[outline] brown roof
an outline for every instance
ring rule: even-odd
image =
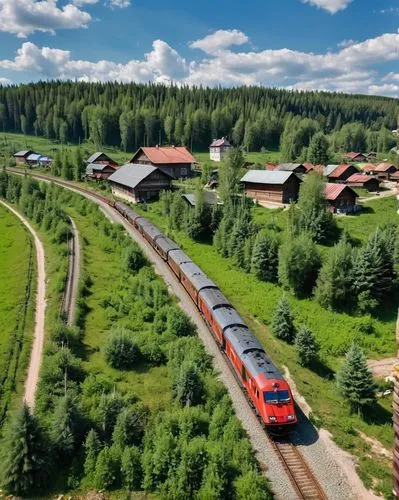
[[[340,164],[327,176],[330,178],[338,178],[345,173],[348,169],[349,168],[353,168],[353,166],[351,165],[344,164]]]
[[[210,147],[216,147],[227,146],[227,147],[231,146],[230,142],[224,137],[220,138],[222,139],[214,139],[212,143],[211,142]]]
[[[375,171],[384,172],[393,167],[397,170],[399,169],[393,164],[386,162],[382,162],[384,163],[380,163],[375,169]]]
[[[184,147],[141,147],[130,161],[132,164],[140,150],[145,154],[152,164],[156,165],[169,164],[178,164],[195,163],[195,159],[188,150]]]
[[[372,164],[366,164],[361,167],[363,171],[374,171],[376,168],[376,166]]]
[[[354,174],[349,177],[346,182],[349,183],[365,183],[371,180],[375,180],[378,182],[380,181],[374,176],[370,176],[359,173],[355,174]]]
[[[345,156],[348,158],[354,159],[358,156],[362,156],[364,157],[363,153],[355,152],[349,152],[348,154],[347,152]]]
[[[335,201],[346,189],[352,191],[355,196],[358,197],[358,194],[354,191],[348,186],[343,184],[335,183],[327,183],[325,186],[325,198],[329,201]]]
[[[306,168],[308,172],[312,170],[314,170],[314,165],[310,163],[305,163],[302,165]]]

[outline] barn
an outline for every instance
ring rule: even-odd
[[[352,188],[348,186],[343,184],[327,183],[325,186],[325,197],[330,209],[335,212],[338,211],[342,213],[348,213],[355,212],[357,209],[356,201],[359,196]]]
[[[24,150],[22,151],[16,152],[13,156],[15,159],[16,163],[25,163],[27,162],[27,158],[32,154],[37,154],[32,150]]]
[[[367,175],[359,173],[351,175],[347,180],[346,184],[351,187],[358,187],[366,189],[369,192],[379,192],[380,181],[374,176]]]
[[[86,161],[87,164],[106,164],[116,166],[118,166],[117,162],[116,162],[111,158],[109,156],[102,152],[94,152]]]
[[[303,164],[291,163],[284,163],[282,164],[278,164],[274,169],[274,170],[279,171],[294,172],[292,173],[299,174],[304,174],[308,172],[308,170]]]
[[[269,201],[279,203],[289,203],[298,199],[299,190],[301,179],[295,173],[285,171],[249,170],[241,180],[244,186],[245,194],[249,197],[256,201]]]
[[[139,165],[129,163],[121,167],[107,178],[111,185],[113,194],[118,197],[134,203],[150,200],[158,197],[161,190],[170,189],[172,180],[171,176],[157,167],[150,165]]]
[[[391,163],[387,162],[383,162],[383,163],[378,164],[376,168],[375,167],[375,172],[379,179],[383,179],[386,180],[390,179],[390,176],[395,173],[399,170],[397,166]]]
[[[190,177],[192,173],[195,162],[194,158],[188,150],[184,147],[164,147],[159,146],[155,147],[141,147],[135,154],[129,163],[139,165],[151,165],[157,167],[170,176],[175,179]]]
[[[338,165],[327,165],[325,174],[329,183],[341,182],[345,181],[351,176],[359,172],[355,166],[351,165],[343,164]]]

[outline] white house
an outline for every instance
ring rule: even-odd
[[[228,140],[224,137],[220,138],[222,139],[214,139],[212,143],[209,148],[210,150],[210,159],[214,161],[219,162],[223,160],[223,158],[228,151],[232,146]]]

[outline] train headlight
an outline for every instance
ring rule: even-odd
[[[288,415],[287,418],[287,420],[291,420],[290,421],[295,419],[295,416],[293,415]]]
[[[269,416],[269,421],[271,422],[275,422],[277,421],[277,417],[273,416]]]

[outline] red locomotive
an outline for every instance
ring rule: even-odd
[[[135,226],[144,237],[168,264],[184,287],[200,311],[218,343],[224,352],[253,404],[255,410],[265,427],[275,432],[279,432],[293,428],[297,421],[294,403],[290,387],[238,313],[214,282],[207,277],[176,244],[149,221],[143,217],[138,215],[129,207],[121,202],[112,203],[115,209],[123,215],[131,224]]]

